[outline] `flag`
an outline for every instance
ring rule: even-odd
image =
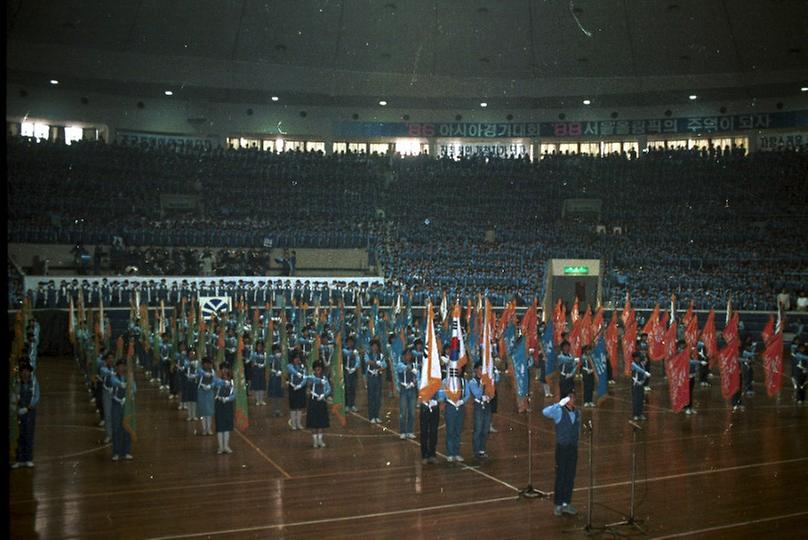
[[[629,292],[626,292],[626,298],[623,310],[622,309],[621,317],[624,327],[627,325],[627,322],[632,312],[629,296]]]
[[[718,359],[721,382],[722,397],[727,401],[735,394],[740,391],[740,372],[738,360],[739,350],[739,344],[737,340],[733,340],[725,345],[718,353]]]
[[[494,367],[492,347],[491,324],[488,323],[493,318],[490,301],[486,300],[486,305],[485,320],[483,329],[482,348],[482,375],[481,380],[484,385],[486,395],[493,399],[495,394],[494,373]]]
[[[740,344],[739,325],[739,313],[735,312],[731,316],[729,320],[722,333],[725,342],[730,342],[736,339]]]
[[[689,377],[690,359],[690,351],[686,349],[673,355],[665,364],[665,368],[668,379],[669,391],[671,406],[674,413],[680,412],[690,401]]]
[[[607,397],[608,387],[608,382],[606,362],[607,362],[606,353],[606,343],[602,335],[597,340],[593,349],[592,356],[595,366],[595,375],[597,382],[598,403],[602,401]]]
[[[544,355],[546,377],[553,375],[556,369],[556,356],[554,337],[554,322],[551,318],[547,323],[542,338],[542,347]]]
[[[335,358],[332,364],[333,368],[331,371],[333,380],[332,384],[331,409],[342,427],[347,426],[347,421],[345,413],[345,393],[343,367],[342,336],[342,332],[337,332],[335,340]]]
[[[647,334],[649,336],[653,336],[654,328],[658,325],[660,313],[660,309],[659,304],[656,304],[652,312],[649,316],[643,328],[641,333]]]
[[[313,368],[313,364],[319,360],[321,340],[321,338],[318,334],[315,338],[311,348],[307,357],[306,367],[308,372],[312,372]]]
[[[525,400],[529,391],[528,356],[525,337],[521,335],[515,342],[510,350],[510,354],[513,366],[513,374],[517,397],[517,403],[519,412],[525,411],[527,406]]]
[[[441,385],[440,355],[437,344],[434,329],[434,308],[430,301],[427,308],[426,335],[426,353],[421,368],[419,387],[419,400],[428,402],[439,389]]]
[[[561,341],[561,337],[564,332],[566,325],[566,319],[565,306],[559,298],[553,311],[554,335],[554,344],[559,345]]]
[[[694,303],[692,299],[689,304],[689,306],[684,316],[683,317],[683,324],[684,324],[686,328],[688,324],[695,315],[694,310]]]
[[[782,329],[779,329],[775,335],[766,343],[764,354],[764,362],[765,384],[768,396],[771,397],[779,393],[782,386],[783,364],[783,336]]]
[[[591,311],[588,306],[585,314],[581,320],[580,327],[580,337],[582,346],[592,346],[594,336],[593,331],[592,316]]]
[[[631,367],[633,354],[636,350],[637,328],[637,324],[634,311],[632,309],[626,323],[622,339],[622,345],[624,364],[624,375],[627,377],[631,377]]]
[[[608,359],[611,365],[613,376],[617,373],[618,349],[618,334],[617,321],[618,317],[615,309],[612,315],[610,322],[605,333],[605,345],[608,355]]]
[[[701,339],[704,344],[707,355],[711,363],[711,366],[713,366],[718,354],[718,350],[715,323],[715,313],[712,308],[709,313],[701,334]]]
[[[676,351],[677,335],[677,324],[675,319],[665,332],[663,337],[664,357],[666,358],[670,358],[675,355]]]
[[[76,320],[74,310],[74,305],[72,295],[69,295],[69,307],[68,330],[68,334],[70,342],[75,348],[76,344]]]
[[[580,317],[579,310],[579,300],[577,296],[576,294],[576,296],[570,313],[571,319],[571,321],[573,324],[578,321]]]
[[[440,306],[440,313],[442,322],[446,320],[448,313],[448,304],[446,292],[444,289]]]
[[[596,338],[603,328],[604,315],[604,311],[602,307],[598,307],[592,321],[592,329],[591,334],[594,340]]]
[[[460,323],[460,308],[458,303],[453,307],[452,322],[452,332],[450,340],[450,345],[449,360],[457,362],[458,369],[462,368],[468,361]],[[458,400],[460,397],[460,389],[446,389],[447,395],[451,400]]]
[[[105,337],[105,331],[106,331],[105,327],[103,299],[102,295],[99,295],[99,334],[102,341]]]
[[[582,348],[584,344],[583,341],[582,331],[584,324],[584,319],[578,318],[573,324],[572,329],[567,337],[570,344],[570,354],[574,357],[580,357]]]
[[[235,402],[235,426],[238,430],[243,431],[249,427],[248,406],[245,375],[244,370],[243,351],[244,347],[243,336],[239,329],[236,357],[233,367],[233,381],[235,388],[236,399]]]
[[[535,299],[526,311],[522,319],[521,324],[522,335],[525,336],[527,349],[529,355],[531,350],[533,351],[532,356],[535,365],[538,358],[540,348],[539,345],[538,326],[537,307],[537,302]]]
[[[774,328],[775,324],[773,315],[770,315],[769,319],[767,323],[761,333],[762,339],[764,344],[768,343],[770,339],[774,333]]]
[[[129,434],[133,442],[137,442],[137,426],[135,406],[135,398],[134,387],[135,383],[134,370],[134,340],[129,340],[126,363],[127,367],[127,376],[126,399],[124,404],[122,426]]]
[[[695,315],[690,317],[685,317],[686,321],[682,321],[685,326],[684,338],[689,348],[696,349],[698,344],[699,331],[698,324],[698,319]]]

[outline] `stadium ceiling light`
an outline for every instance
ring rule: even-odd
[[[691,100],[696,100],[697,98],[697,96],[695,95],[690,95],[689,98]]]
[[[275,102],[279,101],[279,97],[277,96],[272,96],[271,99],[274,103]]]
[[[484,108],[488,106],[487,102],[481,102],[480,105],[480,107]]]
[[[55,79],[51,79],[50,82],[50,84],[54,85],[58,85],[59,83],[59,81]]]
[[[167,96],[171,96],[173,95],[173,91],[169,90],[165,90],[164,93]]]
[[[583,102],[584,105],[589,105],[591,104],[591,100],[587,99],[584,99]]]
[[[387,105],[387,101],[383,100],[380,100],[379,103],[380,106],[385,106]]]
[[[801,91],[804,92],[808,92],[808,86],[803,86],[802,88],[801,86]]]

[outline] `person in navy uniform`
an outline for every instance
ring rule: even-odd
[[[234,426],[234,404],[236,397],[235,390],[235,386],[231,378],[229,365],[224,361],[219,365],[220,377],[215,378],[213,383],[214,399],[214,413],[218,444],[218,454],[228,454],[232,453],[229,443],[230,434],[233,430]]]
[[[792,356],[792,381],[795,391],[794,396],[795,402],[799,405],[803,405],[805,400],[806,390],[808,375],[808,349],[805,344],[798,344],[796,352]]]
[[[187,381],[185,367],[189,361],[189,355],[185,340],[181,338],[178,345],[179,350],[175,354],[175,359],[171,374],[170,385],[170,394],[175,398],[179,398],[178,410],[187,410],[187,405],[185,398],[187,394],[186,385],[187,387]]]
[[[406,349],[396,366],[396,370],[399,389],[399,427],[401,439],[415,439],[414,430],[415,405],[417,398],[417,388],[419,380],[419,370],[413,365],[413,355],[411,349]]]
[[[559,385],[559,391],[561,399],[565,397],[574,389],[574,379],[577,369],[577,363],[570,353],[570,343],[566,340],[561,343],[561,351],[557,358],[558,362],[560,374]]]
[[[753,362],[755,355],[755,344],[750,337],[745,340],[744,348],[740,355],[741,369],[742,390],[745,396],[754,396],[753,382],[754,374]]]
[[[268,394],[272,403],[273,417],[280,417],[282,413],[281,409],[282,405],[282,400],[284,396],[283,391],[283,372],[284,366],[280,344],[272,344],[272,354],[268,361],[269,377]]]
[[[112,424],[112,395],[113,391],[112,378],[116,373],[116,369],[114,359],[114,354],[108,351],[104,356],[104,361],[99,370],[99,374],[101,378],[102,394],[102,403],[104,418],[104,424],[106,435],[104,442],[106,444],[111,442],[113,429]]]
[[[188,354],[187,360],[181,368],[183,370],[185,382],[183,389],[182,399],[186,406],[188,412],[187,421],[197,421],[198,381],[199,362],[197,357],[197,353],[195,349],[191,349]]]
[[[639,351],[635,351],[632,355],[632,363],[631,367],[632,375],[632,387],[631,391],[632,399],[632,420],[637,421],[647,419],[643,412],[645,385],[651,374],[645,369],[641,363],[642,359],[642,355]]]
[[[474,377],[470,380],[468,385],[471,396],[474,401],[474,427],[472,439],[474,456],[480,459],[484,459],[488,457],[486,451],[486,443],[490,431],[491,415],[491,400],[486,393],[485,383],[482,379],[482,362],[477,361],[474,366]]]
[[[117,461],[122,457],[127,460],[132,460],[131,449],[131,439],[130,435],[123,425],[124,415],[124,407],[127,397],[127,385],[131,384],[133,388],[133,392],[137,390],[135,381],[128,381],[126,372],[127,368],[125,360],[121,359],[116,364],[116,373],[111,380],[113,388],[112,401],[113,445],[113,453],[112,460]]]
[[[355,348],[353,336],[348,336],[343,351],[344,374],[345,388],[345,401],[346,411],[351,411],[356,412],[357,408],[355,404],[356,396],[356,390],[359,368],[360,370],[360,360],[359,351]]]
[[[712,386],[709,381],[710,371],[706,348],[703,341],[699,340],[697,344],[697,353],[700,364],[699,370],[699,386],[706,387]]]
[[[457,360],[452,359],[447,362],[446,369],[446,377],[442,380],[443,399],[445,406],[444,410],[446,429],[446,450],[448,462],[463,462],[464,458],[460,454],[461,439],[465,416],[465,404],[470,398],[470,390],[462,374]]]
[[[256,342],[255,349],[251,354],[250,361],[251,374],[250,381],[250,386],[255,395],[256,405],[259,406],[267,405],[263,398],[266,391],[266,371],[267,359],[264,350],[264,343],[260,340]]]
[[[583,384],[584,400],[584,408],[590,408],[595,406],[593,399],[595,380],[595,365],[591,353],[591,348],[588,344],[582,347],[581,364],[581,368]]]
[[[419,423],[420,421],[420,441],[422,464],[435,464],[438,462],[436,456],[437,440],[440,417],[440,413],[439,402],[445,398],[444,392],[442,387],[427,400],[422,400],[420,404]]]
[[[159,354],[160,358],[159,367],[159,377],[160,385],[159,389],[161,392],[165,391],[169,392],[169,380],[171,376],[170,368],[171,360],[171,347],[169,333],[163,333],[159,348]],[[168,397],[173,400],[173,394]]]
[[[201,435],[212,435],[212,418],[214,414],[214,384],[216,376],[212,366],[212,362],[210,358],[206,356],[202,360],[202,366],[197,375],[197,414],[201,420],[202,428]]]
[[[693,392],[697,375],[699,371],[707,361],[697,358],[690,357],[689,362],[689,401],[684,411],[686,415],[692,415],[697,414],[696,410],[693,406]],[[686,340],[677,340],[677,352],[683,351],[687,346]]]
[[[575,515],[578,511],[570,504],[572,496],[577,464],[578,442],[581,426],[581,418],[580,413],[575,407],[575,394],[573,389],[568,395],[555,404],[549,405],[543,409],[543,415],[553,420],[555,424],[556,440],[555,457],[556,461],[554,497],[554,516],[560,516],[564,514]]]
[[[306,368],[302,363],[300,352],[294,351],[291,362],[287,365],[287,369],[289,390],[289,406],[290,416],[289,425],[292,430],[298,430],[303,429],[302,420],[302,414],[306,407],[306,387],[307,377]]]
[[[386,368],[386,361],[380,350],[380,344],[378,339],[372,339],[370,346],[370,352],[365,354],[365,373],[367,384],[368,408],[368,417],[371,423],[379,424],[381,421],[379,417],[380,413],[382,393],[382,382],[383,372]]]
[[[322,362],[318,361],[313,364],[313,375],[307,376],[308,392],[309,396],[307,408],[306,428],[312,430],[313,448],[325,448],[325,444],[323,438],[323,430],[329,427],[329,416],[327,403],[327,399],[331,394],[331,387],[329,382],[324,373],[324,367]]]
[[[29,468],[33,468],[34,439],[36,419],[36,410],[40,397],[40,388],[32,367],[28,362],[23,362],[19,367],[19,379],[18,392],[15,398],[17,410],[19,427],[16,460],[12,467],[16,469],[24,466]]]

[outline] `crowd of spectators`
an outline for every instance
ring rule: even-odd
[[[804,235],[808,197],[808,153],[801,149],[747,154],[742,148],[647,151],[638,156],[547,155],[538,160],[476,156],[459,160],[422,156],[409,158],[296,152],[280,154],[255,150],[197,149],[91,143],[67,146],[8,138],[9,242],[112,244],[115,269],[137,268],[140,275],[265,275],[272,267],[268,247],[365,247],[391,284],[426,291],[446,290],[453,295],[474,296],[479,292],[528,301],[543,294],[545,263],[549,258],[595,258],[604,261],[604,302],[621,302],[627,292],[639,308],[667,302],[671,293],[702,308],[722,307],[730,294],[739,309],[774,309],[779,290],[791,291],[796,306],[797,292],[808,288],[808,241]],[[565,199],[599,199],[600,212],[564,212]],[[166,209],[161,195],[190,197],[199,206],[190,212]]]

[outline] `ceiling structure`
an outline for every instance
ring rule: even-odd
[[[398,108],[468,108],[485,101],[489,107],[548,108],[568,106],[587,96],[599,105],[619,106],[685,103],[691,93],[705,99],[723,100],[794,96],[808,83],[808,2],[783,0],[730,1],[724,0],[270,0],[49,0],[8,0],[7,5],[7,78],[22,85],[46,85],[53,77],[69,88],[152,97],[170,88],[178,98],[267,103],[274,94],[289,103],[331,106],[371,106],[381,99]]]

